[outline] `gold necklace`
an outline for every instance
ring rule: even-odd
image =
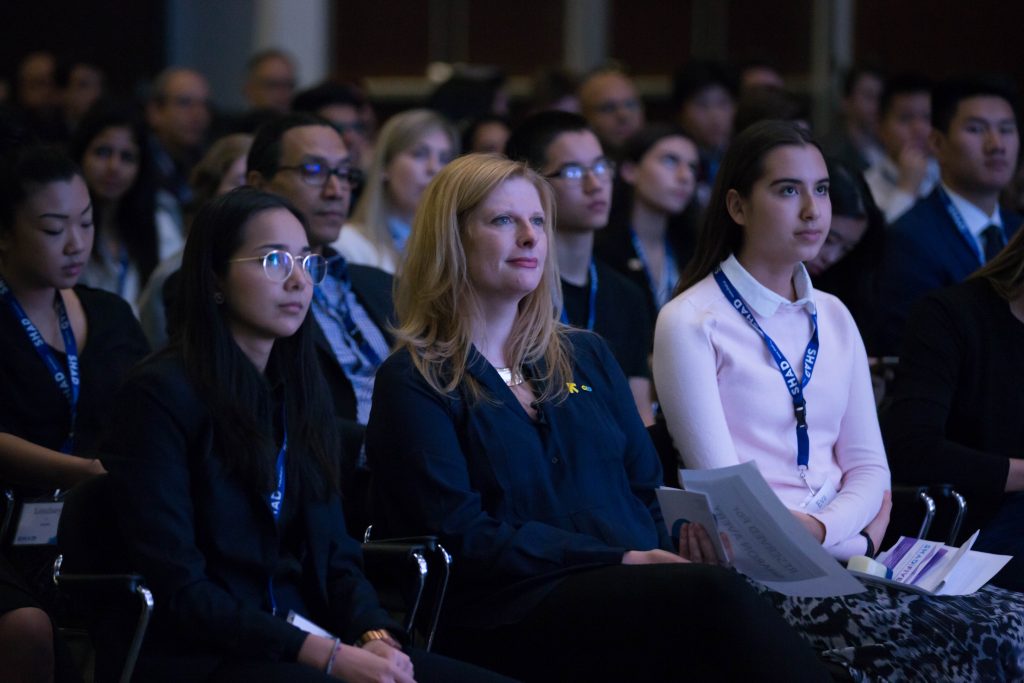
[[[521,373],[512,371],[511,368],[505,367],[495,367],[496,371],[507,386],[511,387],[521,385],[525,380]]]

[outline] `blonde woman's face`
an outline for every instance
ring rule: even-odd
[[[525,178],[511,178],[500,185],[468,216],[465,234],[465,249],[469,278],[477,297],[486,306],[516,303],[540,286],[548,251],[544,210],[537,189]]]
[[[441,129],[435,129],[426,133],[412,146],[398,153],[385,168],[385,184],[392,204],[398,213],[411,220],[426,187],[433,178],[453,157],[452,143],[447,134]]]

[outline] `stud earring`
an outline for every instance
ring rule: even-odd
[[[213,299],[216,304],[219,305],[223,304],[225,300],[224,295],[220,292],[214,292]]]

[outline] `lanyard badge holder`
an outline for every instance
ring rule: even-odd
[[[4,279],[0,277],[0,297],[12,310],[37,354],[46,366],[69,406],[69,432],[60,448],[61,453],[70,454],[73,449],[80,383],[77,346],[72,327],[60,292],[55,292],[54,307],[57,314],[60,332],[64,343],[67,362],[66,374],[57,357],[15,297]],[[13,545],[55,545],[58,524],[63,505],[63,496],[58,488],[52,497],[27,501],[22,504],[14,539]]]
[[[821,492],[815,492],[807,479],[809,464],[809,440],[807,420],[807,409],[803,391],[811,379],[819,348],[818,327],[816,313],[811,313],[813,332],[805,350],[803,364],[803,380],[798,379],[792,366],[775,343],[759,325],[745,301],[719,267],[714,271],[713,276],[724,296],[739,314],[745,318],[762,339],[779,370],[792,398],[796,427],[797,451],[797,469],[799,477],[808,489],[812,497],[818,496]]]

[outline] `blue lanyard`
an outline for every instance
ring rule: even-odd
[[[630,234],[632,245],[637,256],[642,263],[649,287],[655,299],[656,306],[659,310],[667,301],[671,294],[671,290],[677,280],[675,257],[667,236],[665,240],[665,258],[662,273],[662,283],[655,283],[651,271],[649,263],[641,243],[635,231],[630,227]],[[662,284],[666,285],[667,293],[662,289]]]
[[[284,499],[286,484],[287,427],[282,409],[283,442],[276,458],[277,488],[268,495],[268,503],[276,525],[279,521]],[[277,606],[273,583],[273,573],[268,578],[268,595],[272,614],[277,615]]]
[[[757,322],[749,307],[719,266],[712,275],[725,297],[740,315],[742,315],[763,340],[778,368],[792,398],[796,425],[797,447],[797,467],[801,478],[806,482],[806,474],[809,463],[809,441],[806,417],[806,401],[802,391],[810,381],[818,354],[819,344],[818,329],[816,313],[811,313],[813,331],[804,353],[802,381],[798,380],[792,366],[778,347]]]
[[[980,244],[967,225],[965,220],[960,212],[956,207],[942,186],[937,187],[940,198],[947,212],[956,226],[961,236],[976,255],[981,265],[985,265],[985,256]],[[1005,233],[1002,238],[1005,244]],[[999,231],[1003,232],[1001,226]]]
[[[355,342],[360,353],[372,367],[376,368],[380,366],[382,362],[380,355],[376,352],[356,323],[349,309],[346,298],[350,290],[347,274],[347,269],[341,255],[331,258],[331,265],[335,271],[334,275],[337,277],[342,286],[338,305],[334,308],[340,316],[345,335]],[[333,309],[319,285],[313,290],[316,297],[325,310],[329,311]]]
[[[66,374],[56,355],[41,335],[11,291],[5,280],[0,276],[0,296],[10,307],[28,336],[35,350],[49,370],[62,394],[68,402],[70,411],[70,427],[69,432],[60,449],[64,453],[71,453],[77,416],[77,406],[80,388],[77,345],[72,327],[59,291],[55,292],[54,307],[57,313],[60,331],[63,339],[68,368]]]
[[[598,288],[598,276],[595,262],[592,258],[589,268],[590,287],[589,296],[589,305],[587,323],[586,329],[590,331],[594,330],[596,318],[596,299]],[[568,314],[563,302],[561,317],[561,322],[567,325],[571,325]]]
[[[127,250],[122,247],[120,251],[120,256],[118,262],[117,289],[117,294],[125,299],[125,287],[131,263]]]
[[[276,460],[277,484],[277,489],[269,494],[268,500],[275,523],[279,520],[280,515],[285,493],[286,477],[287,427],[284,427],[283,441]]]

